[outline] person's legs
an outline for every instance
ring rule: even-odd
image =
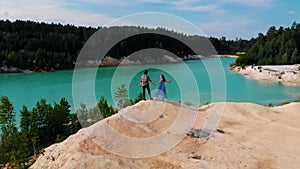
[[[143,88],[143,100],[146,100],[145,94],[145,90],[146,86],[141,87]]]
[[[152,99],[150,91],[150,88],[148,84],[147,87],[148,94],[150,98],[151,101]]]
[[[159,97],[160,95],[160,90],[158,89],[155,94],[155,99]]]
[[[163,95],[163,99],[167,99],[166,89],[164,89],[163,93],[162,91]]]

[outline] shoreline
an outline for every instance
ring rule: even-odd
[[[239,58],[239,56],[237,55],[223,54],[218,54],[220,55],[215,55],[216,57],[221,58]]]
[[[300,64],[296,64],[292,65],[275,65],[255,66],[249,66],[243,67],[234,65],[230,67],[230,69],[237,73],[238,73],[250,79],[255,80],[262,82],[277,83],[281,83],[284,85],[300,85]]]
[[[65,69],[56,69],[58,70],[53,69],[48,71],[44,70],[35,70],[23,69],[15,67],[9,67],[3,66],[5,67],[0,67],[0,74],[7,74],[22,73],[35,73],[50,72],[58,71],[63,70],[67,70]]]
[[[114,58],[108,57],[99,65],[94,63],[82,65],[82,68],[86,68],[99,67],[97,68],[105,67],[109,67],[128,66],[137,66],[142,64],[138,62],[136,63],[126,60],[118,60]],[[45,70],[35,70],[23,69],[16,67],[12,67],[2,66],[4,67],[0,67],[0,74],[20,73],[33,73],[48,72],[52,72],[64,70],[72,70],[75,68],[69,69],[68,68],[62,69],[56,69],[52,68],[52,69],[47,71]],[[163,64],[167,63],[171,64],[178,63],[181,61],[198,60],[210,58],[238,58],[238,56],[236,55],[220,54],[222,55],[213,55],[209,57],[205,57],[198,55],[193,56],[188,58],[180,58],[183,60],[176,60],[168,58],[164,62],[160,63],[148,63],[151,64]]]

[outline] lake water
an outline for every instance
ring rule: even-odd
[[[73,82],[87,88],[94,85],[95,87],[94,91],[88,90],[77,91],[73,89],[77,96],[79,95],[75,101],[73,100],[72,87],[73,70],[59,71],[55,72],[43,73],[13,74],[0,74],[0,96],[8,96],[15,108],[17,115],[17,124],[19,121],[19,110],[25,105],[31,108],[42,98],[46,99],[48,103],[59,102],[60,98],[64,97],[68,100],[72,107],[72,112],[74,112],[74,102],[83,102],[90,106],[93,102],[85,98],[85,96],[94,95],[97,101],[102,95],[108,100],[110,104],[115,104],[113,99],[114,93],[119,85],[125,84],[128,88],[130,98],[135,98],[141,90],[139,83],[140,78],[144,69],[149,69],[149,75],[154,82],[158,82],[160,73],[165,74],[167,79],[172,80],[172,83],[166,84],[167,90],[168,100],[180,101],[183,102],[188,101],[197,104],[203,104],[213,101],[222,101],[222,99],[212,99],[211,95],[212,91],[212,87],[211,79],[219,79],[224,75],[219,72],[208,72],[204,65],[208,65],[213,64],[216,58],[211,59],[184,61],[185,68],[180,64],[175,64],[148,66],[122,66],[117,68],[109,67],[96,69],[97,72],[95,80],[91,79],[86,80],[80,78]],[[275,105],[284,102],[299,99],[300,91],[300,86],[285,86],[279,83],[263,83],[248,79],[230,70],[228,65],[236,60],[232,58],[220,58],[221,62],[224,66],[225,79],[224,85],[224,89],[216,90],[215,93],[226,93],[226,101],[243,102],[251,102],[266,105],[271,103]],[[95,70],[95,68],[78,70],[77,76],[88,77],[91,70]],[[187,69],[191,70],[190,75],[182,69]],[[197,86],[197,90],[195,91],[193,79]],[[157,87],[151,86],[151,89],[156,89]],[[196,101],[199,96],[200,100]],[[152,91],[153,95],[156,92]]]

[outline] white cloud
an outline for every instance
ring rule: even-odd
[[[178,0],[172,3],[171,3],[176,9],[181,10],[193,12],[201,11],[203,12],[220,11],[220,7],[225,4],[243,4],[252,7],[256,7],[261,6],[266,7],[270,7],[273,5],[273,1],[275,0],[214,0],[210,1],[204,0],[198,1],[200,0]]]
[[[235,39],[237,37],[249,38],[257,36],[257,32],[253,32],[255,31],[251,30],[253,25],[257,24],[256,21],[252,20],[247,20],[240,18],[233,18],[230,20],[225,21],[221,20],[215,20],[210,22],[204,23],[199,24],[198,27],[208,36],[219,37],[224,36],[231,39]]]
[[[118,0],[75,0],[74,2],[82,3],[93,4],[105,6],[119,6],[130,5],[134,4],[134,1],[130,1]]]
[[[137,2],[141,2],[152,3],[160,4],[165,3],[163,0],[137,0]]]
[[[194,0],[178,0],[174,2],[173,3],[173,4],[178,6],[183,5],[188,5],[192,3],[198,2],[200,1]]]
[[[172,3],[172,5],[178,10],[193,12],[209,12],[217,10],[218,6],[218,5],[214,3],[206,4],[202,3],[201,1],[193,0],[179,0]]]
[[[246,5],[255,7],[260,6],[264,6],[264,7],[268,6],[272,6],[273,5],[273,1],[275,0],[222,0],[223,3],[237,3]]]
[[[100,26],[114,19],[111,17],[86,11],[82,11],[73,9],[70,9],[70,7],[76,7],[76,4],[68,3],[61,1],[56,1],[54,2],[50,0],[41,1],[29,0],[25,2],[16,0],[9,0],[11,1],[0,2],[1,10],[0,14],[0,18],[14,20],[18,19],[25,20],[31,20],[47,22],[56,22],[87,26]]]
[[[195,12],[209,12],[217,10],[217,6],[215,5],[204,5],[202,6],[177,6],[177,9],[186,11]]]
[[[289,13],[288,14],[292,15],[293,13],[294,15],[295,11],[291,10],[287,12]]]

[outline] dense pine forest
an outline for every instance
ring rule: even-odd
[[[22,69],[38,70],[65,69],[72,68],[74,64],[73,63],[86,40],[94,33],[96,29],[83,27],[77,27],[69,25],[38,23],[30,21],[19,21],[11,22],[8,20],[4,21],[0,21],[0,66],[15,67]]]
[[[112,32],[117,32],[120,34],[125,34],[129,32],[163,32],[168,35],[178,36],[182,39],[187,39],[191,41],[201,40],[204,37],[194,36],[190,36],[172,31],[167,30],[163,28],[151,29],[143,27],[108,27],[110,28],[102,27],[95,28],[89,27],[79,27],[71,25],[52,24],[44,23],[39,23],[31,21],[21,21],[19,20],[12,22],[8,20],[2,20],[0,23],[0,67],[13,67],[25,70],[47,71],[73,68],[78,54],[89,37],[99,29],[106,35],[106,40],[108,41],[112,38],[114,38]],[[126,56],[139,49],[154,48],[166,48],[182,57],[194,54],[194,53],[185,47],[173,41],[170,41],[167,36],[157,36],[153,38],[150,38],[146,35],[142,35],[138,37],[127,39],[118,43],[114,48],[107,52],[107,55],[115,58],[120,58]],[[219,39],[211,37],[209,38],[219,54],[233,54],[238,51],[246,51],[251,47],[254,42],[253,38],[251,41],[239,39],[233,40],[228,40],[224,37]]]
[[[39,154],[43,153],[43,149],[55,143],[62,141],[72,134],[76,133],[83,126],[88,126],[97,122],[102,119],[118,112],[111,106],[109,106],[105,98],[102,96],[99,102],[95,107],[88,109],[82,102],[80,110],[79,108],[76,113],[72,113],[68,102],[64,97],[58,103],[50,104],[44,99],[42,99],[36,103],[35,107],[31,109],[24,105],[20,112],[21,116],[21,121],[19,126],[15,124],[16,113],[12,102],[5,96],[0,97],[0,137],[1,135],[0,144],[0,168],[7,166],[10,168],[28,168],[34,160]]]
[[[32,159],[42,152],[44,148],[54,143],[62,141],[70,135],[78,131],[81,127],[75,114],[70,114],[70,106],[66,99],[62,98],[59,103],[54,103],[54,105],[47,103],[45,99],[42,99],[36,103],[36,106],[30,110],[28,107],[24,106],[20,113],[21,113],[21,122],[20,127],[17,127],[15,120],[16,113],[13,105],[6,96],[2,96],[0,100],[0,132],[1,136],[0,145],[0,168],[4,168],[5,165],[9,168],[26,168],[33,162]]]
[[[115,98],[118,102],[118,107],[115,108],[108,104],[107,100],[103,97],[101,97],[98,103],[93,107],[87,107],[83,102],[75,112],[71,112],[70,108],[71,106],[65,98],[61,98],[59,102],[49,103],[43,98],[38,101],[35,106],[31,109],[24,105],[21,111],[20,110],[21,120],[19,125],[16,124],[16,113],[13,104],[6,95],[0,98],[0,168],[4,168],[4,167],[20,169],[21,168],[28,168],[39,155],[43,153],[43,149],[55,143],[61,142],[71,135],[75,133],[83,127],[87,127],[99,121],[116,113],[118,109],[121,109],[134,104],[143,99],[143,97],[141,93],[137,96],[135,100],[128,98],[128,92],[124,83],[124,85],[119,86],[115,94]]]
[[[0,72],[7,72],[2,68],[9,68],[11,67],[23,70],[46,71],[66,69],[73,68],[77,57],[85,42],[100,28],[105,36],[104,40],[109,41],[116,36],[113,32],[118,32],[118,34],[128,34],[128,32],[161,32],[166,35],[175,36],[188,41],[195,42],[201,42],[203,37],[193,35],[193,36],[175,32],[160,28],[153,29],[142,27],[125,26],[121,27],[100,27],[96,28],[88,27],[78,27],[73,25],[69,25],[41,23],[30,21],[21,21],[19,20],[12,22],[8,20],[0,20]],[[245,65],[256,64],[260,65],[269,64],[291,64],[300,62],[300,24],[294,22],[291,27],[285,28],[281,27],[277,29],[273,26],[269,28],[266,34],[259,33],[258,37],[247,40],[238,39],[232,40],[228,40],[224,37],[219,38],[209,37],[209,39],[219,54],[236,54],[236,52],[247,52],[238,59],[236,65]],[[140,36],[136,36],[122,40],[107,52],[106,55],[118,59],[127,56],[140,49],[153,48],[161,48],[166,49],[176,54],[180,57],[184,58],[189,55],[193,55],[195,53],[185,46],[172,40],[167,36],[149,36],[149,34],[141,34]]]
[[[254,64],[261,65],[270,65],[277,64],[275,65],[284,64],[293,64],[300,63],[300,24],[294,22],[290,28],[285,28],[281,27],[277,29],[273,26],[269,28],[266,34],[259,33],[257,39],[256,37],[255,42],[245,55],[243,55],[237,59],[236,64],[239,65],[250,65]]]

